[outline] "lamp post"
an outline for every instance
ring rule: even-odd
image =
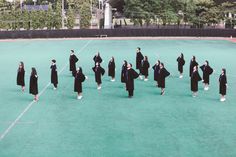
[[[33,0],[34,4],[35,7],[37,0]]]
[[[62,0],[62,12],[61,10],[62,14],[61,12],[62,20],[62,28],[63,30],[65,26],[64,21],[65,12],[64,9],[64,0]]]
[[[93,9],[93,0],[90,0],[90,9],[91,17],[90,24],[90,28],[92,28],[92,23],[93,13],[92,15]]]

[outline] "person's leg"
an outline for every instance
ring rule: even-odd
[[[133,95],[133,90],[128,90],[129,96],[130,99]]]
[[[78,92],[78,96],[77,99],[82,99],[82,92]]]
[[[148,76],[146,74],[145,77],[144,81],[148,81]]]
[[[98,83],[97,85],[98,85],[97,89],[100,90],[101,88],[101,84]]]
[[[25,87],[25,86],[22,86],[22,90],[24,93]]]
[[[226,100],[225,95],[221,95],[221,97],[220,101],[224,102]]]
[[[161,95],[164,95],[165,93],[165,88],[161,88]]]
[[[57,88],[57,84],[56,83],[52,84],[54,85],[54,90],[58,89]]]
[[[34,95],[34,100],[37,101],[38,101],[38,95],[36,95],[38,94]]]

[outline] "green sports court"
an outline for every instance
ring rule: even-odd
[[[116,38],[96,39],[76,39],[24,40],[0,41],[0,129],[0,157],[113,157],[217,157],[236,157],[236,70],[236,43],[225,39],[171,38],[152,38],[148,39],[142,38],[136,39]],[[160,96],[160,89],[156,88],[153,78],[153,69],[149,69],[149,81],[135,80],[135,86],[134,97],[130,100],[120,80],[121,67],[124,59],[135,65],[136,47],[141,47],[143,55],[147,55],[152,67],[158,58],[164,63],[166,68],[172,75],[166,79],[166,92],[164,96]],[[201,66],[207,59],[215,71],[210,80],[210,91],[204,91],[202,83],[199,83],[199,96],[195,98],[191,97],[189,73],[189,63],[192,55],[196,56],[197,61]],[[74,79],[69,71],[69,57],[71,49],[74,49],[79,59],[77,66],[82,66],[84,74],[89,77],[83,84],[83,100],[77,100],[74,90]],[[101,66],[107,70],[102,80],[102,89],[98,92],[92,69],[94,65],[93,56],[99,51],[103,60]],[[33,103],[33,96],[28,92],[31,67],[36,67],[39,76],[38,80],[40,96],[38,102]],[[227,70],[228,88],[225,102],[220,102],[218,79],[223,66]],[[22,93],[20,87],[16,86],[16,80],[17,68],[20,61],[25,62],[26,77],[26,91]],[[50,65],[52,59],[56,59],[59,75],[59,83],[58,88],[55,92],[50,82]],[[112,83],[107,75],[108,60],[113,56],[115,57],[116,69],[116,81]],[[181,52],[185,54],[184,78],[179,80],[176,60]]]

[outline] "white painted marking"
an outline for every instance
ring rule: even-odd
[[[0,141],[2,141],[4,138],[12,129],[19,121],[24,115],[32,106],[35,102],[36,101],[31,101],[26,107],[17,117],[8,127],[1,135],[0,137]],[[46,90],[50,85],[51,83],[49,82],[38,95],[40,97]],[[90,44],[92,40],[90,40],[78,51],[83,51],[83,49],[84,49]],[[63,72],[68,65],[69,63],[67,62],[59,72],[59,75]]]

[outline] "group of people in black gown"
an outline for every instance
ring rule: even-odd
[[[132,68],[132,64],[124,60],[121,71],[121,82],[125,84],[125,87],[128,93],[128,97],[132,99],[134,92],[134,80],[138,78],[145,81],[148,81],[149,72],[150,64],[147,56],[143,56],[141,50],[142,49],[138,47],[136,51],[136,66],[137,72]],[[191,85],[192,96],[196,98],[198,90],[198,84],[201,80],[204,84],[204,90],[209,90],[210,76],[214,71],[209,64],[207,60],[205,62],[200,68],[204,74],[202,79],[198,71],[199,64],[198,63],[195,56],[193,56],[190,62],[189,74]],[[69,61],[69,68],[74,78],[74,90],[77,94],[77,99],[82,99],[82,84],[88,77],[84,75],[83,71],[81,67],[76,68],[76,64],[79,60],[75,54],[74,50],[71,50]],[[154,71],[154,81],[156,81],[156,86],[161,89],[161,95],[165,95],[165,80],[170,74],[165,67],[163,63],[158,60],[152,68]],[[105,73],[105,69],[100,65],[103,61],[101,57],[99,51],[93,58],[94,63],[94,67],[92,69],[95,75],[95,81],[97,84],[97,89],[101,91],[102,85],[102,77]],[[38,77],[36,69],[33,67],[31,71],[30,80],[30,86],[29,90],[30,94],[34,95],[34,100],[38,102]],[[219,101],[224,101],[227,99],[225,98],[227,87],[227,83],[226,70],[223,68],[219,78],[219,92],[221,96]],[[25,76],[24,63],[20,62],[17,74],[17,85],[21,86],[23,92],[25,89]],[[53,85],[53,89],[56,90],[58,83],[58,75],[57,70],[56,61],[57,60],[53,59],[50,67],[51,71],[51,82]],[[116,66],[114,57],[112,57],[108,64],[108,76],[111,77],[111,81],[114,82],[115,80],[115,72]],[[177,59],[178,65],[178,70],[180,74],[179,78],[182,79],[183,77],[183,68],[185,64],[185,60],[182,52]]]

